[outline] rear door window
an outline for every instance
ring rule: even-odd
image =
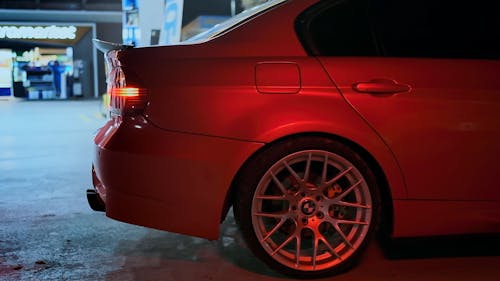
[[[500,19],[494,6],[495,1],[480,0],[475,2],[432,0],[406,1],[396,0],[341,0],[339,1],[323,1],[303,13],[297,20],[297,32],[305,48],[309,54],[317,56],[382,56],[391,57],[485,59],[500,59]]]
[[[367,1],[361,0],[353,0],[351,1],[325,1],[313,7],[300,16],[297,22],[297,31],[303,43],[310,54],[321,56],[373,56],[377,55],[374,33],[367,5]]]
[[[500,50],[500,23],[497,10],[493,5],[494,1],[442,1],[430,0],[408,1],[382,0],[375,2],[373,12],[376,19],[376,28],[384,55],[394,57],[460,58],[465,59],[498,59]]]

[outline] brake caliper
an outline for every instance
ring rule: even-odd
[[[330,199],[332,199],[336,197],[336,196],[341,194],[343,190],[342,189],[339,184],[335,184],[331,186],[329,186],[326,190],[326,196]]]

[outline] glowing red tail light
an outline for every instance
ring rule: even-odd
[[[108,79],[108,93],[110,97],[110,112],[111,116],[134,116],[143,113],[148,103],[148,92],[145,88],[140,86],[141,84],[135,74],[131,71],[118,66],[113,68],[110,73]]]
[[[112,87],[110,90],[110,101],[111,115],[117,116],[115,115],[130,116],[137,115],[143,113],[146,107],[148,101],[147,98],[147,90],[143,88],[136,87],[132,87],[116,88]]]
[[[125,98],[139,97],[139,95],[145,90],[140,88],[134,87],[126,87],[124,88],[112,88],[111,91],[111,95],[117,97],[127,97]]]

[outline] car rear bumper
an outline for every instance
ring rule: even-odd
[[[238,170],[247,158],[264,144],[207,136],[167,131],[156,127],[142,117],[135,117],[120,122],[110,121],[99,131],[95,138],[96,150],[94,161],[94,186],[98,200],[102,200],[105,205],[106,215],[117,220],[138,225],[216,240],[219,234],[219,226],[227,193],[232,181]]]

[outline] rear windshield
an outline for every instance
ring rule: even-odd
[[[189,43],[200,43],[211,39],[231,29],[241,23],[268,9],[287,1],[289,0],[268,0],[268,1],[253,7],[238,14],[222,22],[203,32],[185,40],[182,42]]]

